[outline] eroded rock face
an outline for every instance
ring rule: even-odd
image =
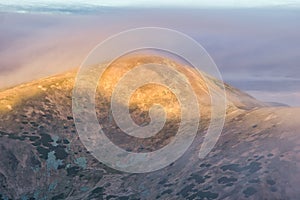
[[[203,159],[198,159],[198,154],[209,119],[209,115],[202,110],[204,117],[194,143],[180,159],[161,170],[145,174],[130,174],[117,171],[106,166],[95,159],[81,143],[77,134],[72,114],[72,91],[75,75],[75,71],[61,75],[36,81],[0,92],[1,109],[0,126],[0,195],[1,199],[297,199],[300,195],[298,187],[300,178],[299,155],[299,148],[300,138],[298,132],[300,126],[297,120],[300,110],[295,108],[277,108],[265,107],[259,102],[245,94],[227,85],[227,96],[229,104],[226,122],[221,136],[215,148]],[[137,63],[153,62],[160,63],[172,62],[163,58],[148,56],[141,56],[132,58],[123,58],[113,64],[116,68],[111,68],[104,77],[98,91],[96,98],[98,119],[114,143],[128,150],[137,152],[148,151],[159,148],[167,143],[173,136],[179,122],[177,118],[178,108],[178,103],[172,94],[165,89],[156,85],[149,85],[136,92],[132,97],[130,113],[137,124],[149,123],[149,119],[147,110],[154,101],[167,105],[173,114],[169,116],[169,120],[164,128],[155,139],[148,141],[133,140],[123,135],[109,115],[109,99],[118,72],[119,77]],[[183,71],[191,79],[193,87],[197,89],[198,101],[204,103],[200,106],[209,106],[209,99],[206,95],[206,88],[201,77],[193,77],[194,73],[189,73],[190,68],[186,68],[173,62],[173,66]],[[143,102],[144,96],[151,96],[147,101]],[[209,84],[215,84],[218,89],[217,83],[212,80]]]

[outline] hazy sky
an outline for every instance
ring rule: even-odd
[[[101,6],[144,6],[149,7],[147,6],[152,6],[183,7],[242,7],[264,7],[269,6],[267,7],[274,6],[300,6],[300,0],[212,0],[168,0],[87,0],[89,1],[71,0],[66,1],[58,0],[7,0],[0,3],[6,5],[19,5],[17,6],[26,5],[39,5],[62,4],[70,4],[68,5],[75,4],[85,4]]]
[[[133,9],[104,9],[97,14],[70,12],[76,14],[59,14],[54,10],[50,10],[50,14],[32,14],[0,13],[0,88],[6,87],[43,77],[62,72],[74,67],[79,66],[85,57],[97,44],[113,34],[132,28],[147,26],[156,26],[174,29],[189,35],[202,44],[212,57],[219,68],[225,81],[232,85],[245,91],[264,101],[276,101],[300,107],[300,11],[296,9],[223,9]]]

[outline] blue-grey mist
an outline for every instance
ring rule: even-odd
[[[300,106],[300,12],[296,8],[284,9],[275,8],[239,9],[156,9],[121,8],[75,9],[46,10],[46,12],[40,8],[40,10],[21,12],[0,10],[0,89],[12,86],[46,76],[59,73],[70,69],[79,66],[92,48],[111,35],[127,29],[148,26],[154,26],[174,29],[189,35],[201,44],[208,52],[217,64],[225,82],[251,94],[262,101],[277,102],[294,106]]]

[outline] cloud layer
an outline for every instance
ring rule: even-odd
[[[222,73],[224,80],[243,90],[251,91],[259,91],[260,93],[275,92],[284,94],[280,102],[289,102],[293,105],[300,105],[300,102],[289,101],[289,98],[295,98],[294,93],[300,91],[300,70],[299,66],[300,60],[300,28],[297,24],[300,14],[297,10],[215,10],[186,10],[168,9],[164,10],[124,9],[109,9],[93,15],[60,15],[16,14],[0,13],[0,88],[8,87],[17,84],[61,72],[80,65],[90,50],[100,42],[111,35],[127,29],[146,26],[156,26],[170,28],[186,33],[202,44],[212,56]],[[274,102],[278,98],[274,95]],[[258,95],[254,92],[250,94]]]

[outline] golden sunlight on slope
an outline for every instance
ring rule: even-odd
[[[45,78],[22,84],[18,86],[14,87],[1,91],[0,92],[0,111],[2,111],[6,112],[14,109],[15,108],[25,100],[27,100],[33,97],[37,97],[42,94],[47,93],[48,90],[71,90],[73,87],[74,83],[74,79],[77,70],[73,70],[71,71],[63,74]]]
[[[188,80],[191,85],[193,90],[197,97],[198,101],[199,109],[201,113],[201,117],[208,117],[210,112],[210,97],[207,84],[217,93],[222,92],[221,88],[219,86],[221,82],[206,75],[197,72],[194,68],[177,63],[169,59],[162,57],[150,55],[137,55],[135,56],[123,57],[118,59],[112,63],[103,74],[98,85],[96,99],[100,96],[109,101],[116,85],[126,73],[138,65],[150,63],[167,65],[184,75]],[[14,109],[24,101],[48,93],[48,95],[56,95],[55,99],[63,99],[64,95],[69,95],[73,88],[77,70],[74,70],[67,73],[37,80],[4,90],[0,92],[0,111],[7,112]],[[143,112],[148,112],[150,107],[154,104],[161,104],[169,115],[171,117],[179,116],[180,110],[180,106],[173,92],[161,85],[155,84],[148,84],[134,91],[130,99],[130,108],[136,108]],[[249,96],[229,86],[225,85],[226,91],[228,110],[234,110],[238,108],[256,107],[262,104]],[[203,75],[207,78],[204,81]]]
[[[133,56],[128,56],[122,57],[112,62],[105,72],[103,73],[98,86],[98,94],[106,97],[108,101],[112,95],[115,88],[124,75],[134,68],[140,65],[155,63],[156,64],[166,65],[174,69],[186,77],[191,84],[193,90],[199,102],[199,109],[202,116],[209,116],[210,112],[210,97],[206,83],[199,73],[190,67],[181,65],[171,60],[162,57],[154,56],[137,55]],[[139,120],[135,116],[143,115],[142,113],[147,113],[153,104],[158,104],[162,106],[167,114],[169,118],[178,118],[180,115],[180,105],[176,96],[170,89],[163,85],[153,83],[149,83],[135,90],[130,99],[129,104],[129,108],[133,111],[132,116],[134,120]],[[139,76],[148,76],[148,74],[153,73],[159,77],[158,79],[164,79],[163,75],[158,73],[150,69],[145,71]],[[121,103],[126,105],[126,101]]]

